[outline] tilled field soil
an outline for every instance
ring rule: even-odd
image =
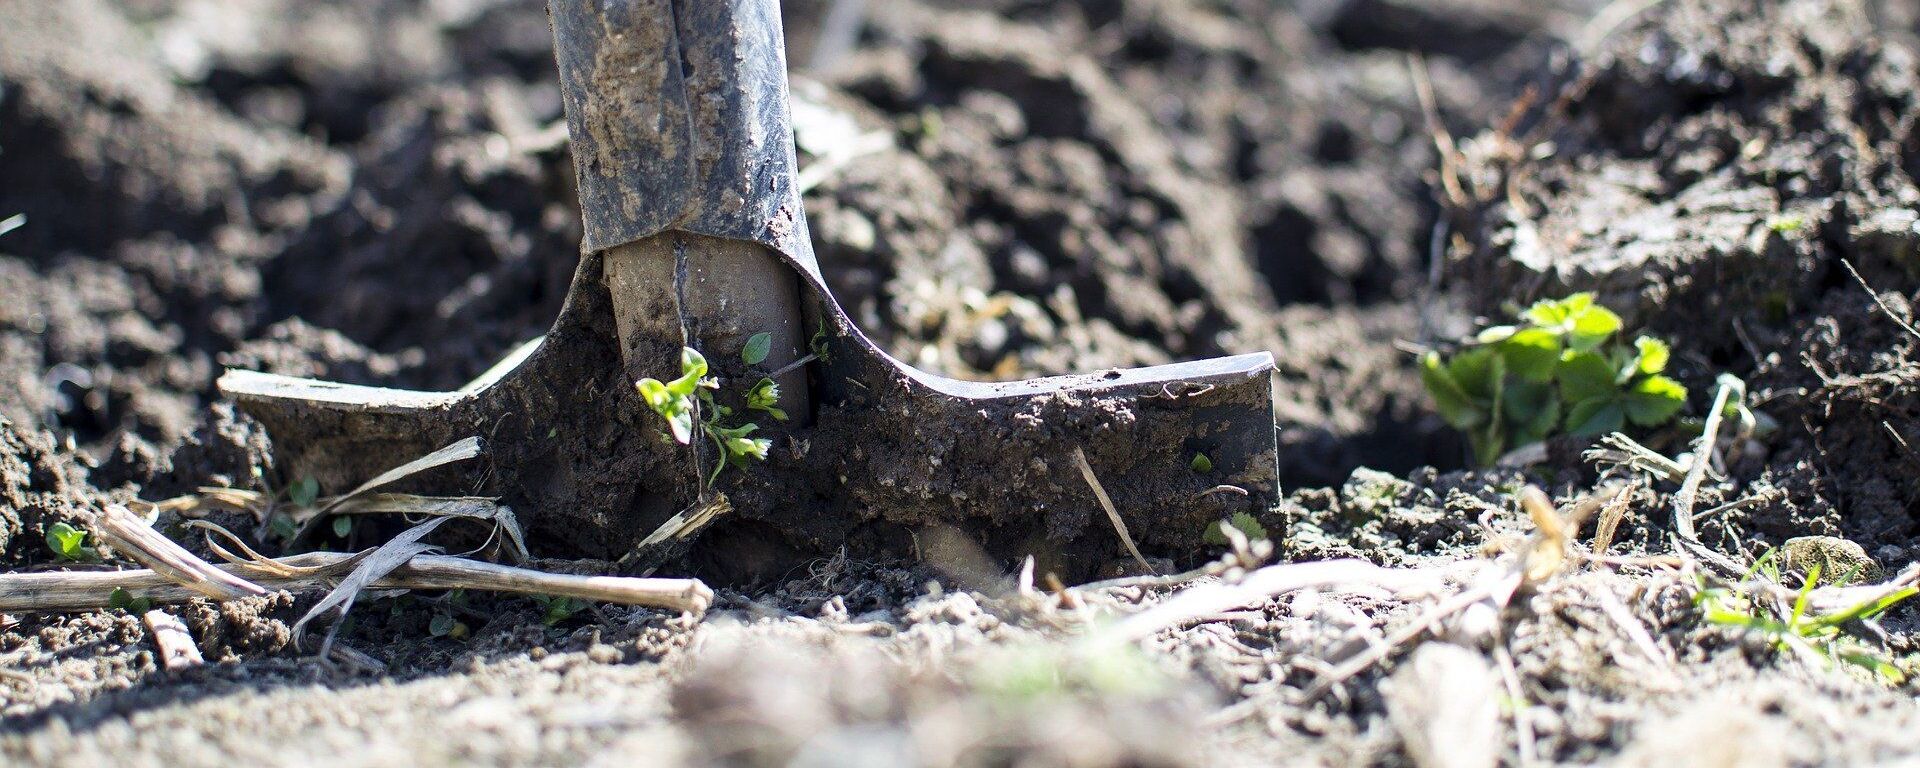
[[[1589,441],[1558,439],[1528,467],[1469,471],[1463,441],[1430,412],[1414,361],[1533,299],[1592,289],[1630,324],[1670,338],[1693,418],[1708,412],[1718,374],[1741,376],[1766,427],[1734,442],[1695,500],[1703,544],[1743,564],[1796,536],[1842,536],[1881,574],[1919,562],[1920,409],[1912,303],[1920,300],[1920,72],[1910,51],[1920,14],[1892,1],[1132,0],[869,3],[851,39],[830,18],[858,3],[797,0],[785,6],[807,212],[826,279],[863,328],[898,358],[960,378],[1001,379],[1273,350],[1285,503],[1259,517],[1286,562],[1357,558],[1401,575],[1326,583],[1135,630],[1186,595],[1173,585],[1122,583],[1041,593],[1015,580],[1018,563],[878,562],[827,555],[775,576],[731,580],[705,619],[608,606],[557,616],[529,598],[413,595],[363,600],[339,640],[386,665],[378,674],[320,662],[289,629],[313,600],[288,596],[176,607],[210,664],[180,673],[160,670],[146,627],[125,612],[0,616],[0,754],[19,764],[687,765],[1850,764],[1920,759],[1912,688],[1819,662],[1703,616],[1695,561],[1671,559],[1675,482],[1581,458]],[[0,0],[0,222],[0,344],[0,568],[51,568],[46,530],[116,502],[164,500],[205,485],[281,486],[260,430],[212,390],[226,366],[427,390],[457,388],[553,321],[577,260],[580,224],[547,24],[539,3],[480,0]],[[1533,528],[1514,491],[1533,482],[1567,505],[1615,481],[1628,484],[1612,549],[1396,648],[1388,643],[1456,587],[1478,588]],[[1916,650],[1910,609],[1898,608],[1860,633],[1898,665]],[[1673,456],[1701,429],[1696,417],[1641,441]],[[536,557],[574,557],[538,519],[525,520]],[[1322,691],[1322,675],[1387,647],[1382,662]],[[471,634],[439,637],[429,622],[450,609]]]

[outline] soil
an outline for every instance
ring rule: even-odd
[[[0,755],[17,764],[258,764],[1169,765],[1296,763],[1467,765],[1478,748],[1506,763],[1801,765],[1915,760],[1913,690],[1823,666],[1701,617],[1692,574],[1644,564],[1669,552],[1674,484],[1584,460],[1585,441],[1555,440],[1531,467],[1469,471],[1462,440],[1429,411],[1413,351],[1448,344],[1534,298],[1591,289],[1639,330],[1669,338],[1694,416],[1707,412],[1720,373],[1741,377],[1764,428],[1741,440],[1699,494],[1704,544],[1745,561],[1799,536],[1841,536],[1888,574],[1919,561],[1920,340],[1911,311],[1920,298],[1920,81],[1913,52],[1920,16],[1899,0],[1665,0],[1628,17],[1600,0],[1085,0],[922,0],[870,4],[852,41],[834,35],[833,2],[793,0],[785,6],[802,170],[821,169],[804,201],[826,281],[863,329],[897,358],[958,378],[993,380],[1273,350],[1283,502],[1254,514],[1288,562],[1352,557],[1398,568],[1468,567],[1532,526],[1513,492],[1531,482],[1567,503],[1610,481],[1634,481],[1612,553],[1640,563],[1572,572],[1522,595],[1479,626],[1458,621],[1313,701],[1300,697],[1319,673],[1412,621],[1431,601],[1382,589],[1304,591],[1120,645],[1093,645],[1109,617],[1167,603],[1177,590],[1122,585],[1082,591],[1077,608],[1018,589],[1003,549],[944,534],[756,570],[754,526],[722,531],[726,563],[696,552],[661,569],[725,575],[719,604],[703,619],[604,605],[557,617],[529,598],[416,594],[364,599],[339,639],[385,665],[374,672],[318,661],[291,633],[311,596],[176,606],[209,664],[162,671],[144,624],[124,612],[0,617]],[[53,568],[45,532],[117,502],[166,499],[205,485],[285,487],[260,426],[219,399],[212,382],[226,366],[405,388],[455,389],[554,322],[579,257],[580,222],[545,16],[536,2],[425,0],[0,0],[0,219],[25,214],[0,251],[0,568]],[[537,556],[599,557],[555,521],[530,523]],[[1891,659],[1915,652],[1914,615],[1903,607],[1873,629]],[[1669,456],[1684,450],[1698,420],[1638,437]],[[1467,718],[1437,752],[1433,712]],[[428,631],[436,613],[462,622],[460,639]]]

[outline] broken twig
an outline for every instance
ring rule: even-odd
[[[201,665],[204,661],[195,641],[185,625],[176,617],[162,610],[154,609],[145,612],[142,618],[153,638],[162,666],[169,670],[182,669]]]
[[[557,574],[451,556],[419,554],[367,586],[372,589],[471,590],[567,597],[590,601],[661,608],[696,614],[703,613],[712,602],[714,592],[698,579],[643,578]],[[111,606],[111,594],[116,588],[163,605],[203,596],[149,569],[119,571],[61,571],[0,574],[0,612],[66,612],[104,609]],[[362,553],[316,552],[257,562],[244,562],[212,566],[232,576],[250,578],[267,589],[309,593],[324,590],[362,557]]]
[[[1692,458],[1688,464],[1686,476],[1674,498],[1675,530],[1680,537],[1691,542],[1698,543],[1693,514],[1699,488],[1716,446],[1726,406],[1737,388],[1744,393],[1744,386],[1738,379],[1723,375],[1700,436],[1694,445]]]

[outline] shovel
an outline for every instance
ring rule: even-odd
[[[1033,553],[1062,575],[1079,576],[1136,550],[1182,558],[1198,551],[1207,528],[1237,512],[1262,512],[1275,501],[1277,465],[1268,353],[1001,383],[966,382],[924,372],[888,356],[856,328],[821,277],[797,189],[783,46],[777,0],[551,0],[549,8],[585,226],[583,253],[559,317],[544,337],[526,344],[460,391],[423,393],[230,370],[218,386],[268,430],[282,472],[341,489],[469,435],[487,441],[482,459],[411,479],[435,492],[494,495],[513,507],[539,545],[611,559],[659,545],[662,531],[685,541],[688,522],[718,518],[696,549],[784,561],[838,551],[860,554],[916,553],[925,530],[958,530],[1001,563]],[[706,395],[679,435],[635,387],[643,379],[681,379],[689,348],[706,361]],[[750,435],[765,458],[735,455],[722,432],[750,423]],[[784,421],[747,400],[767,393],[763,379],[773,382]]]

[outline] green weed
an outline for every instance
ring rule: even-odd
[[[1251,514],[1243,511],[1234,513],[1229,520],[1209,525],[1203,535],[1203,539],[1206,543],[1218,546],[1227,546],[1230,542],[1224,528],[1230,526],[1245,535],[1249,541],[1259,541],[1268,538],[1268,532],[1260,522]]]
[[[317,480],[311,477],[303,477],[293,483],[289,488],[289,501],[296,506],[303,507],[312,507],[318,499],[320,488]]]
[[[542,623],[546,626],[553,627],[567,620],[586,607],[584,602],[569,597],[541,595],[532,595],[534,601],[543,607]]]
[[[1214,466],[1212,460],[1204,453],[1196,452],[1190,462],[1190,467],[1194,472],[1202,474],[1211,472]]]
[[[1876,617],[1920,592],[1920,587],[1909,586],[1836,612],[1821,614],[1809,612],[1809,597],[1821,580],[1818,565],[1811,569],[1790,607],[1783,611],[1767,609],[1768,604],[1732,587],[1701,588],[1693,602],[1709,623],[1760,634],[1778,649],[1812,659],[1827,667],[1842,667],[1862,671],[1885,683],[1897,685],[1905,681],[1905,673],[1883,649],[1852,636],[1850,625]],[[1754,571],[1779,572],[1765,555],[1755,565]]]
[[[65,522],[59,522],[48,528],[46,535],[46,542],[49,549],[60,562],[97,562],[101,559],[97,551],[86,544],[88,532]]]
[[[650,408],[667,422],[671,438],[681,444],[691,444],[696,428],[713,443],[720,457],[708,479],[711,484],[725,467],[745,468],[749,459],[764,460],[771,445],[769,440],[749,436],[760,428],[756,423],[730,423],[735,410],[717,402],[713,394],[719,388],[718,380],[706,377],[709,369],[706,359],[695,349],[689,347],[682,350],[681,376],[668,383],[646,377],[636,383],[637,389]],[[778,386],[770,378],[763,378],[746,393],[747,410],[763,412],[778,421],[788,417],[777,405],[779,394]],[[753,340],[762,337],[757,333],[742,352],[743,360],[753,357]],[[763,350],[758,356],[763,361],[767,355]]]
[[[115,588],[109,595],[109,607],[137,615],[144,614],[152,608],[151,598],[144,596],[135,597],[124,588]]]
[[[1627,344],[1614,338],[1623,325],[1618,315],[1595,303],[1591,293],[1577,293],[1563,299],[1539,301],[1520,314],[1522,323],[1486,329],[1470,344],[1448,358],[1431,351],[1421,361],[1423,382],[1444,421],[1468,435],[1478,464],[1490,465],[1510,449],[1541,441],[1556,434],[1595,435],[1621,430],[1628,423],[1648,428],[1669,422],[1685,404],[1687,389],[1663,373],[1672,356],[1667,343],[1644,335]]]
[[[445,637],[457,640],[464,639],[470,636],[471,630],[464,622],[460,621],[451,614],[446,612],[435,612],[429,623],[429,633],[434,637]]]

